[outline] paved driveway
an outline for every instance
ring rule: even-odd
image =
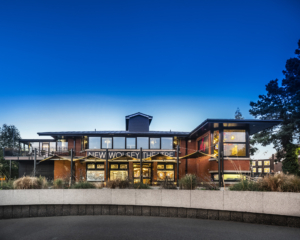
[[[300,239],[300,229],[294,228],[251,224],[235,222],[194,219],[152,217],[118,216],[67,216],[65,217],[56,217],[34,218],[0,220],[0,239],[19,240],[35,240],[37,239],[42,240],[46,239],[53,240],[57,240],[61,239],[68,240],[72,240],[115,239],[140,239],[145,240],[149,239],[154,240],[161,239],[165,240],[190,239],[210,239],[214,240],[221,239],[235,239],[242,240],[253,239],[257,240],[296,239]]]

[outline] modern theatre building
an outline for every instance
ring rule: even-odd
[[[150,131],[150,125],[153,117],[142,113],[136,113],[125,117],[125,131],[89,131],[55,132],[38,132],[39,136],[53,137],[50,139],[20,139],[18,151],[5,151],[5,159],[19,161],[19,176],[33,174],[34,162],[37,162],[35,174],[45,176],[50,179],[66,178],[72,176],[75,181],[84,180],[96,182],[103,182],[107,180],[124,179],[128,178],[136,182],[142,181],[148,184],[155,185],[167,179],[175,183],[188,173],[196,174],[203,182],[217,181],[222,185],[223,181],[229,184],[239,180],[242,174],[250,174],[249,136],[263,130],[277,125],[281,121],[267,120],[208,119],[190,132],[168,131]]]

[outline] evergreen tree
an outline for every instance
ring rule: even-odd
[[[295,143],[300,142],[300,40],[298,41],[298,48],[295,52],[296,56],[287,60],[283,73],[284,75],[281,85],[278,83],[278,79],[272,80],[266,85],[267,95],[259,95],[259,100],[256,102],[250,102],[251,109],[248,111],[256,118],[266,120],[282,119],[282,123],[278,126],[262,131],[254,135],[253,139],[255,143],[259,143],[265,146],[272,143],[277,151],[277,160],[283,159],[283,172],[296,174],[299,173],[298,155],[298,147]]]
[[[0,177],[5,177],[7,180],[9,177],[9,166],[10,162],[6,160],[4,160],[3,155],[3,148],[13,148],[13,146],[15,150],[18,150],[19,144],[17,140],[21,138],[19,130],[13,125],[9,125],[3,124],[2,129],[0,126]],[[16,161],[12,161],[11,177],[14,178],[18,177],[18,164]]]
[[[242,115],[242,113],[241,113],[239,108],[238,107],[235,113],[235,119],[240,119],[240,120],[244,119]]]

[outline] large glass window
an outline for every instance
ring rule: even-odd
[[[161,149],[165,149],[164,150],[168,149],[172,149],[173,143],[173,138],[169,137],[162,137],[161,140]]]
[[[134,138],[126,138],[126,149],[136,149],[136,139]]]
[[[150,138],[150,149],[160,149],[160,138]]]
[[[174,175],[175,177],[174,170],[174,164],[158,163],[157,168],[157,181],[165,181],[166,178],[171,181],[174,181]]]
[[[100,142],[101,138],[99,137],[89,137],[89,149],[100,149]]]
[[[84,136],[81,141],[82,146],[82,150],[88,149],[88,137],[86,136]]]
[[[53,154],[56,150],[56,142],[50,142],[50,153],[52,153]]]
[[[128,177],[128,164],[126,163],[115,163],[110,165],[110,180],[118,180],[116,179],[122,180],[126,180]]]
[[[270,173],[270,168],[264,168],[264,173]]]
[[[267,166],[271,165],[270,164],[270,161],[264,161],[264,165]]]
[[[102,149],[111,149],[112,147],[112,138],[104,137],[102,139]]]
[[[224,143],[224,155],[227,156],[246,156],[246,144],[230,144]]]
[[[125,149],[125,137],[113,137],[113,148],[116,149]]]
[[[252,161],[252,166],[256,166],[256,161]]]
[[[68,150],[68,141],[67,143],[66,139],[60,139],[58,140],[57,141],[57,151],[62,152],[67,152]]]
[[[199,151],[207,154],[209,153],[209,137],[207,134],[207,136],[201,139],[200,138],[199,145]]]
[[[147,137],[137,137],[137,147],[138,149],[142,148],[145,149],[149,149],[149,138]]]
[[[225,174],[223,175],[224,181],[230,181],[228,182],[235,181],[242,181],[240,180],[247,178],[241,174]],[[219,178],[218,174],[214,174],[213,177],[214,181],[218,181],[219,179]]]
[[[224,143],[227,142],[246,142],[246,131],[244,130],[230,130],[224,129],[224,140],[223,138]]]
[[[39,147],[39,142],[31,142],[30,145],[30,153],[33,153],[34,149],[36,149],[37,153],[38,156],[40,150]]]
[[[214,157],[218,157],[219,141],[219,131],[217,130],[218,131],[214,131],[213,136],[213,141],[212,139],[213,145],[213,151]]]
[[[256,173],[256,168],[253,168],[253,173]]]

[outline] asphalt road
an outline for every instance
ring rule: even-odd
[[[145,240],[149,239],[154,240],[161,239],[165,240],[190,239],[210,239],[214,240],[221,239],[235,239],[244,240],[253,239],[257,240],[280,239],[300,239],[300,229],[296,228],[251,224],[235,222],[194,219],[151,217],[117,216],[67,216],[65,217],[56,217],[34,218],[14,219],[0,220],[0,239],[19,240],[42,240],[46,239],[53,240],[71,240],[115,239],[141,239]]]

